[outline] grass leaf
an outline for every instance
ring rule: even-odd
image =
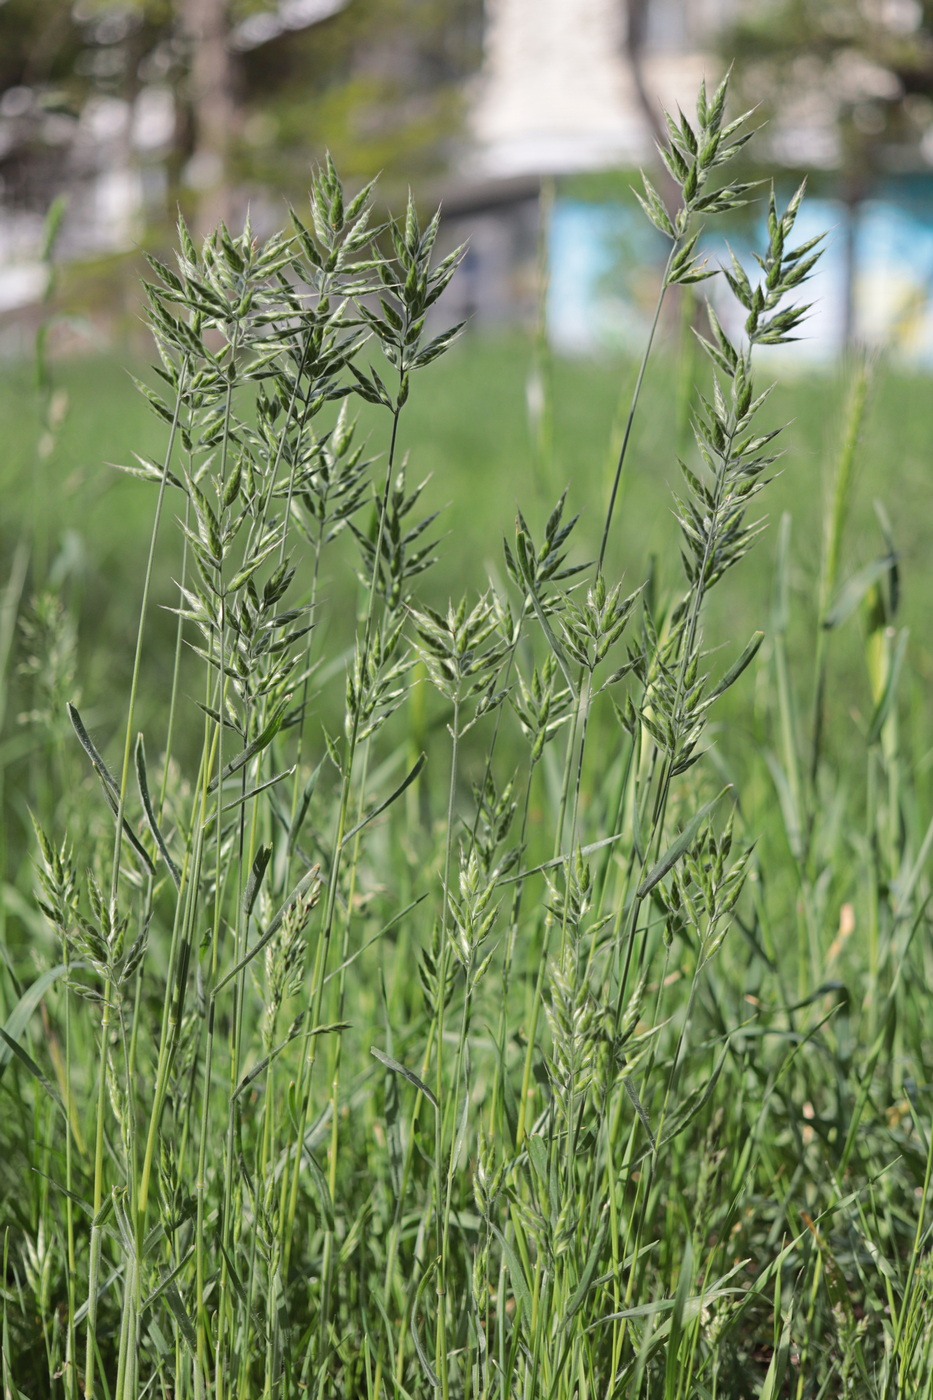
[[[386,1053],[374,1046],[370,1046],[370,1054],[395,1073],[399,1074],[418,1089],[428,1100],[437,1112],[439,1110],[439,1104],[434,1094],[419,1076]]]

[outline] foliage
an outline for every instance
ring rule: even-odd
[[[831,0],[776,0],[766,5],[747,7],[719,38],[723,51],[737,58],[742,92],[753,93],[771,128],[771,155],[793,168],[815,164],[841,171],[843,193],[847,199],[864,198],[877,178],[891,169],[923,169],[929,164],[924,145],[933,115],[933,7],[928,0]]]
[[[480,9],[476,0],[423,0],[406,4],[355,0],[307,28],[274,27],[265,41],[254,44],[243,25],[277,9],[271,0],[218,0],[217,8],[227,32],[224,51],[230,56],[229,97],[236,113],[231,134],[234,175],[252,186],[303,190],[309,163],[332,148],[351,178],[379,167],[393,186],[406,174],[422,175],[437,170],[462,123],[460,80],[478,66]],[[7,186],[29,205],[48,197],[43,182],[66,141],[75,139],[77,122],[87,107],[114,98],[133,103],[144,90],[170,90],[175,112],[174,129],[159,157],[167,163],[171,211],[187,185],[186,163],[198,147],[201,112],[192,85],[200,21],[191,0],[96,0],[64,4],[59,0],[8,0],[0,6],[0,90],[21,89],[5,121]]]
[[[377,168],[387,192],[400,192],[445,168],[454,143],[462,132],[465,98],[462,80],[477,71],[480,57],[481,6],[474,0],[420,0],[415,4],[394,0],[353,0],[344,11],[324,23],[242,56],[242,69],[246,86],[249,141],[243,144],[238,161],[245,177],[293,190],[303,189],[309,157],[319,158],[328,148],[347,179],[364,179]]]

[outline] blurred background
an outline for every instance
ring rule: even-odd
[[[854,342],[884,346],[914,365],[933,364],[933,0],[72,0],[0,0],[0,354],[30,354],[37,326],[55,309],[69,313],[53,329],[61,346],[89,337],[110,346],[138,333],[140,249],[168,249],[177,208],[202,232],[222,218],[238,226],[248,210],[259,235],[285,222],[285,199],[302,202],[311,166],[328,148],[350,186],[381,170],[381,198],[394,207],[410,185],[424,206],[443,199],[446,243],[470,239],[470,251],[446,301],[448,317],[469,316],[474,327],[515,327],[544,319],[551,344],[561,351],[623,350],[640,338],[658,253],[628,187],[643,166],[664,190],[654,150],[664,107],[689,106],[701,76],[713,82],[735,61],[735,110],[754,104],[765,130],[752,147],[759,170],[786,172],[787,189],[807,173],[811,191],[807,228],[829,228],[829,248],[812,291],[818,306],[800,353],[827,360]],[[752,216],[734,232],[739,256],[756,231]]]

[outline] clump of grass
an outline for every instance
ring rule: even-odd
[[[869,598],[868,651],[875,710],[868,733],[870,816],[862,841],[871,912],[871,978],[861,1012],[822,945],[827,913],[850,884],[831,848],[840,809],[824,792],[828,657],[819,654],[807,752],[777,617],[768,657],[777,678],[765,718],[782,745],[769,759],[786,845],[757,850],[749,816],[761,778],[737,794],[703,758],[715,705],[757,660],[762,634],[719,662],[703,641],[707,597],[744,559],[762,526],[748,514],[775,468],[777,432],[758,428],[757,349],[790,339],[807,309],[788,301],[813,267],[818,241],[792,246],[802,188],[782,211],[771,193],[758,278],[733,261],[724,278],[746,314],[744,337],[734,343],[710,307],[690,455],[675,502],[683,580],[672,596],[605,576],[607,545],[649,353],[639,373],[594,564],[579,558],[565,492],[537,536],[520,510],[500,580],[477,598],[428,601],[436,539],[405,457],[405,407],[422,373],[458,333],[427,330],[459,254],[433,263],[438,218],[372,224],[370,186],[349,200],[330,162],[314,176],[309,218],[264,244],[221,228],[197,247],[181,224],[176,268],[156,263],[148,293],[161,387],[139,386],[166,427],[165,455],[128,468],[154,488],[155,505],[121,759],[112,773],[102,739],[71,702],[66,711],[88,764],[84,821],[58,831],[53,803],[37,815],[38,971],[27,981],[8,957],[0,1066],[10,1111],[4,1119],[3,1381],[8,1394],[139,1396],[713,1396],[924,1393],[933,1360],[926,1259],[931,1158],[915,1077],[925,1043],[917,989],[928,986],[924,860],[932,837],[908,808],[897,721],[894,556],[834,602],[852,454],[840,466],[822,575],[821,622],[841,622],[850,593]],[[666,162],[682,199],[671,215],[645,181],[645,211],[671,242],[660,298],[715,274],[697,259],[702,220],[742,203],[748,186],[711,183],[749,136],[745,118],[726,122],[727,85],[700,90],[695,123],[670,117]],[[158,602],[178,617],[161,734],[135,732],[148,617]],[[356,637],[346,655],[327,654],[327,615],[335,589],[356,587]],[[153,597],[153,559],[173,505],[178,529],[177,595]],[[373,457],[354,429],[354,395],[383,413],[385,450]],[[339,535],[357,547],[356,584],[330,562]],[[802,895],[791,954],[783,936],[787,882]],[[320,696],[342,692],[342,727],[319,722]],[[199,697],[181,683],[184,649],[201,666]],[[863,1021],[870,1030],[867,1062],[854,1053]],[[893,1137],[905,1166],[888,1170]]]

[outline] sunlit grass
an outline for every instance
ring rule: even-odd
[[[4,927],[0,968],[0,1190],[3,1199],[2,1380],[9,1395],[201,1396],[741,1397],[925,1395],[931,1382],[930,1267],[930,802],[924,646],[905,634],[906,618],[922,625],[924,428],[912,382],[856,363],[832,378],[785,383],[756,411],[750,386],[759,345],[792,330],[793,210],[773,212],[771,303],[756,304],[745,350],[707,328],[720,386],[698,365],[697,448],[676,440],[677,345],[649,358],[624,462],[618,457],[638,366],[556,362],[550,382],[553,437],[544,452],[526,421],[527,347],[469,336],[428,365],[420,311],[445,274],[412,210],[373,255],[386,305],[373,301],[359,218],[330,168],[317,175],[312,204],[317,241],[182,240],[181,285],[163,272],[153,311],[167,379],[161,423],[111,361],[55,367],[63,412],[44,454],[48,515],[34,513],[35,418],[10,410],[7,529],[34,547],[5,568]],[[690,274],[690,223],[719,149],[723,88],[675,138],[674,171],[685,198],[666,276],[668,293]],[[765,434],[792,416],[776,481]],[[151,460],[149,486],[98,465]],[[346,381],[365,399],[357,427],[340,386]],[[774,523],[763,541],[743,532],[765,513]],[[608,524],[604,572],[592,566]],[[329,319],[340,290],[352,310]]]

